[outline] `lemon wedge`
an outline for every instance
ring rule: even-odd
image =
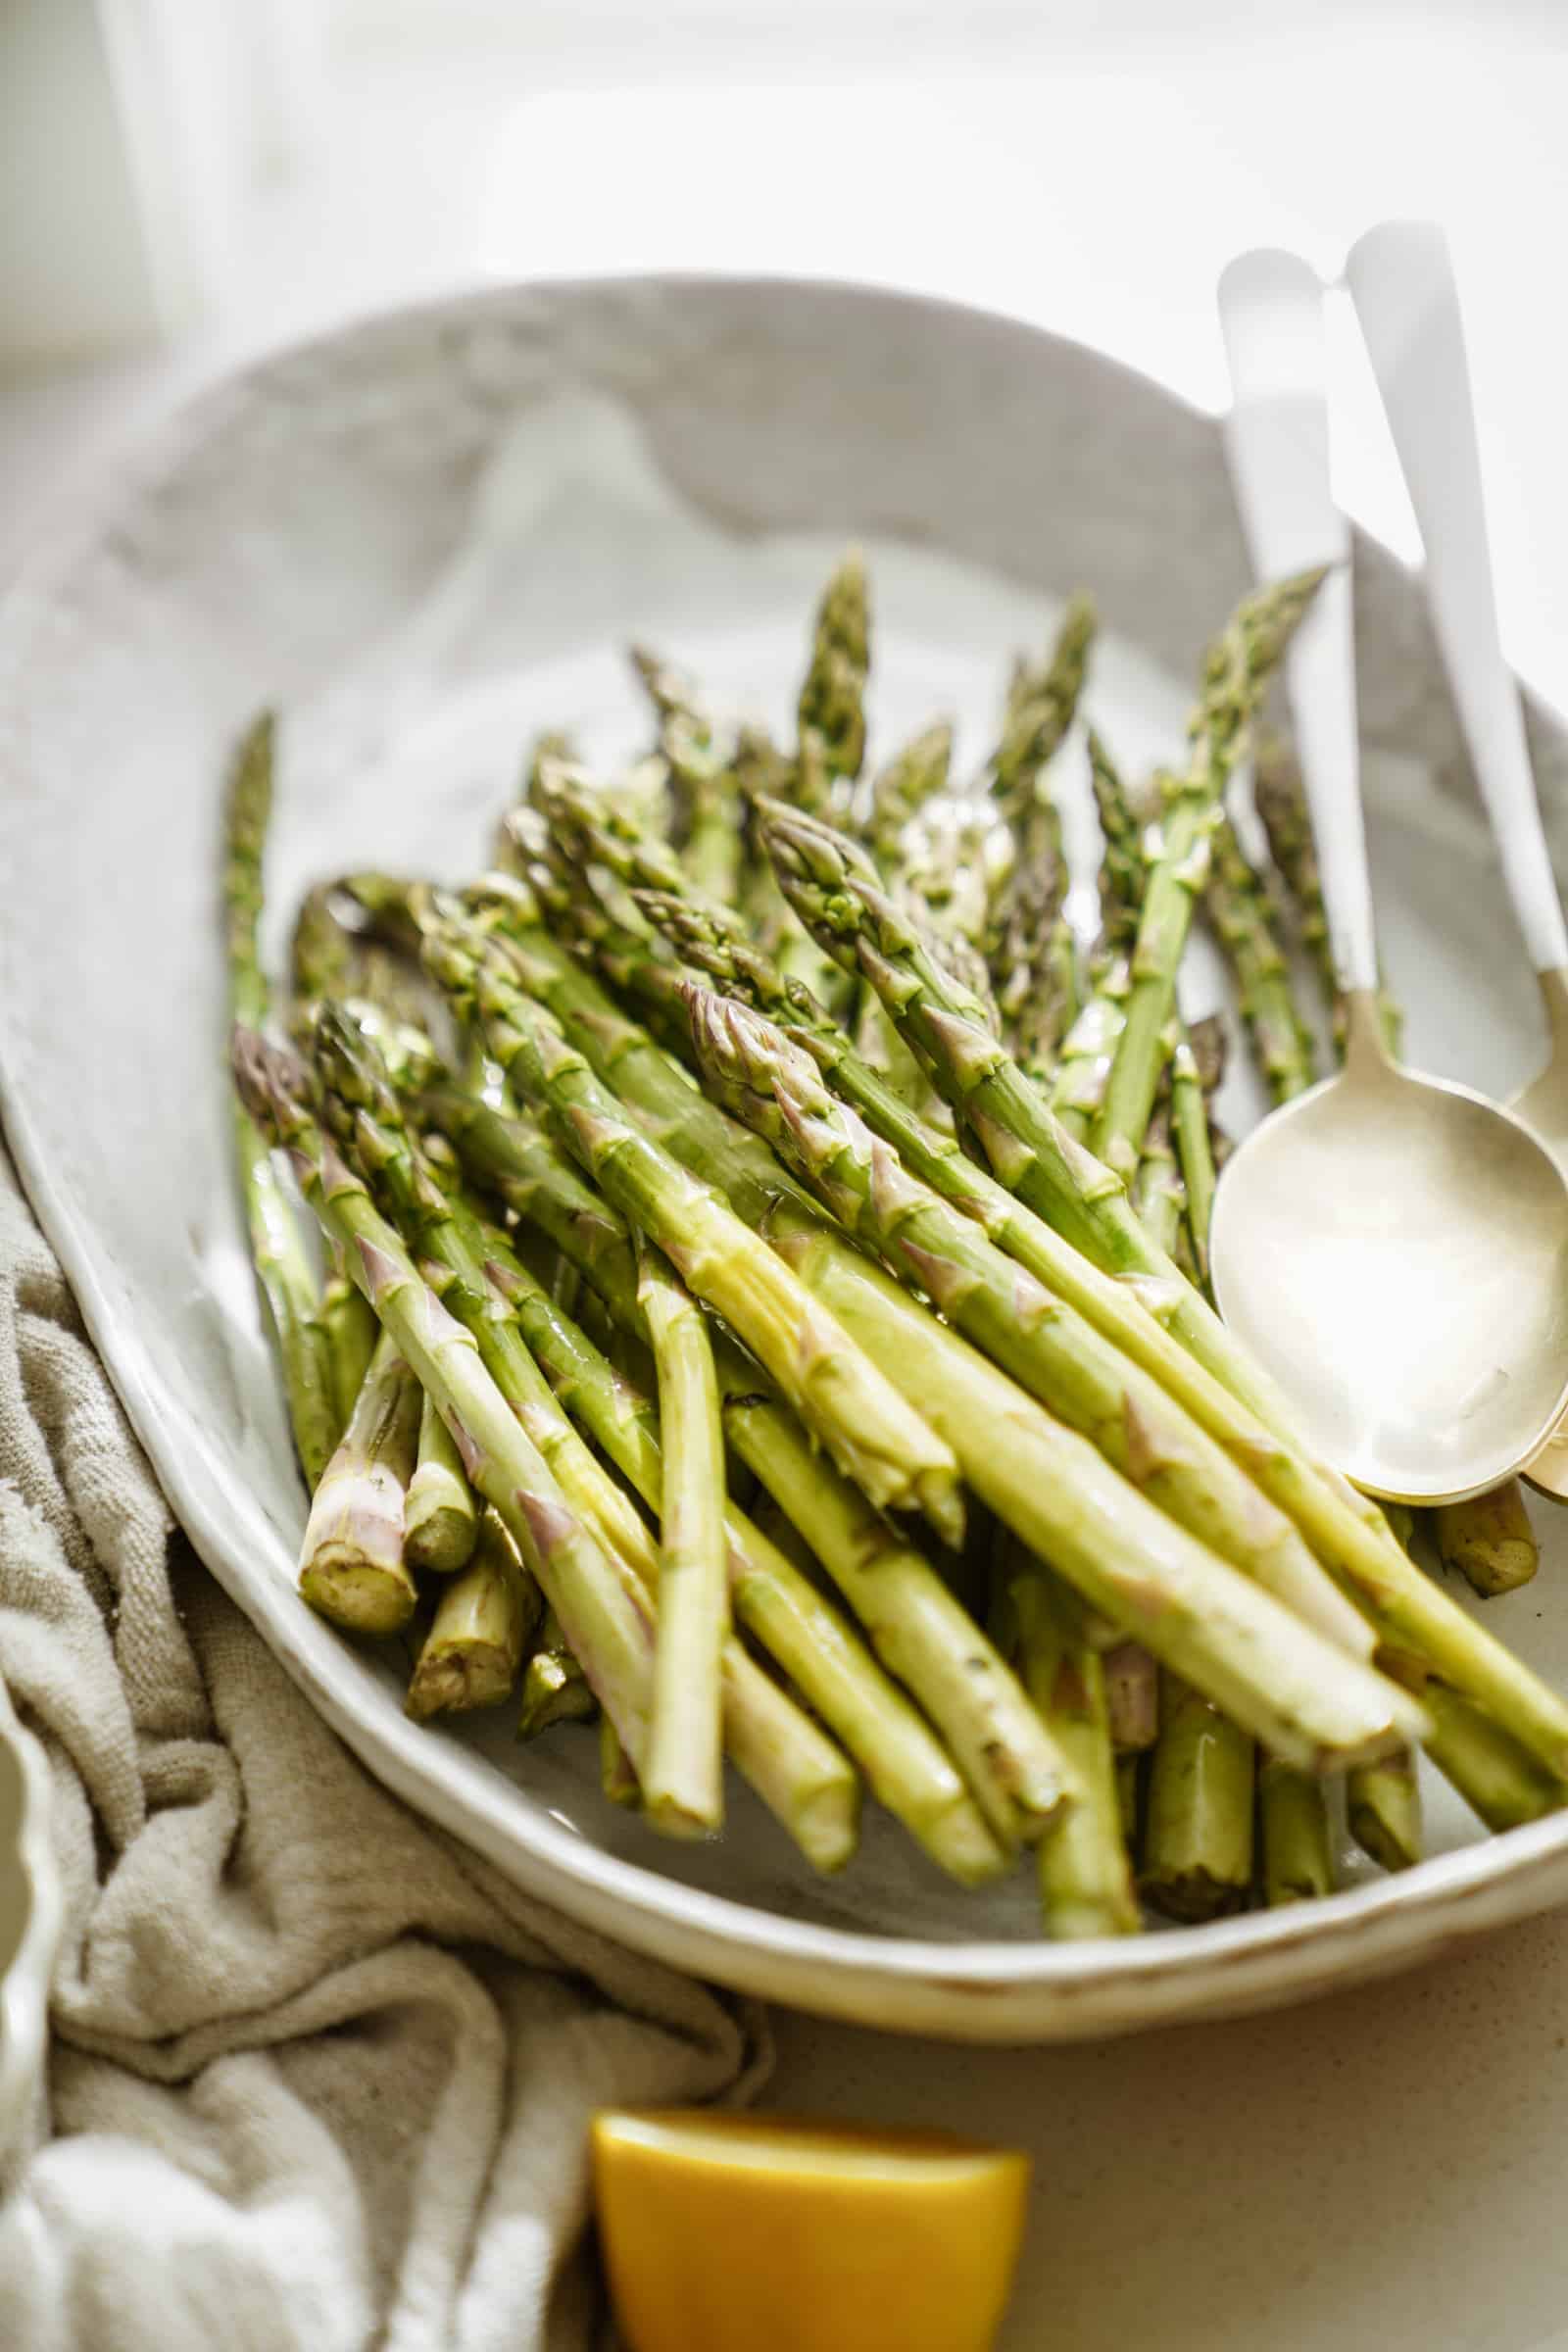
[[[770,2115],[665,2110],[600,2113],[593,2124],[593,2167],[602,2246],[620,2328],[631,2352],[989,2352],[1005,2303],[1022,2235],[1029,2159],[937,2132],[890,2132]]]

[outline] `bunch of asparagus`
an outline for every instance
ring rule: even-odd
[[[1568,1797],[1568,1708],[1416,1565],[1385,1516],[1313,1457],[1202,1294],[1223,1033],[1183,1019],[1176,980],[1200,907],[1235,960],[1249,1035],[1277,1095],[1308,1081],[1311,1047],[1266,888],[1228,832],[1224,797],[1314,575],[1285,582],[1243,605],[1206,656],[1185,754],[1146,808],[1093,730],[1087,747],[1104,839],[1098,936],[1074,934],[1054,776],[1071,756],[1097,621],[1075,598],[1054,646],[1013,671],[995,754],[959,788],[941,722],[865,774],[871,632],[864,568],[850,557],[818,609],[792,745],[728,726],[670,663],[638,652],[656,741],[631,779],[590,780],[558,736],[534,746],[488,872],[460,892],[367,871],[310,893],[296,926],[289,1003],[275,1022],[255,946],[275,737],[264,718],[242,746],[230,788],[225,883],[240,1159],[253,1239],[311,1502],[299,1572],[305,1600],[350,1632],[410,1644],[409,1712],[422,1718],[515,1699],[522,1736],[596,1721],[604,1790],[666,1836],[721,1831],[726,1755],[818,1870],[848,1863],[866,1788],[940,1869],[966,1886],[996,1880],[1033,1849],[1047,1932],[1069,1937],[1136,1932],[1145,1901],[1186,1920],[1331,1889],[1338,1820],[1386,1868],[1421,1850],[1413,1750],[1421,1743],[1489,1827],[1534,1818]],[[1293,812],[1274,845],[1308,948],[1315,915],[1309,843]],[[1500,1588],[1507,1531],[1477,1514],[1460,1532]]]

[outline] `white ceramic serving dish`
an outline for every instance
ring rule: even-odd
[[[220,779],[236,731],[264,700],[285,714],[272,881],[274,942],[305,879],[367,861],[459,874],[474,866],[533,729],[566,722],[596,755],[633,748],[645,725],[619,648],[643,635],[779,719],[789,708],[808,606],[834,551],[852,535],[869,546],[879,608],[874,727],[880,742],[946,708],[977,764],[1012,652],[1043,641],[1061,596],[1082,582],[1099,597],[1108,631],[1088,697],[1095,719],[1135,768],[1176,740],[1201,642],[1247,583],[1214,423],[1097,357],[998,318],[846,287],[672,278],[475,294],[366,323],[270,361],[206,395],[64,516],[0,613],[0,1068],[11,1148],[138,1432],[206,1559],[335,1727],[376,1773],[543,1898],[636,1946],[731,1984],[883,2026],[997,2040],[1080,2035],[1259,2006],[1377,1974],[1568,1895],[1568,1816],[1491,1840],[1435,1791],[1431,1861],[1396,1882],[1370,1878],[1321,1905],[1100,1947],[1040,1941],[1028,1871],[984,1899],[953,1890],[880,1819],[842,1881],[816,1883],[743,1792],[716,1846],[671,1849],[600,1799],[593,1743],[564,1734],[519,1751],[505,1721],[417,1730],[400,1714],[401,1659],[358,1650],[298,1604],[291,1574],[304,1509],[254,1294],[229,1168],[216,878]],[[1380,550],[1362,545],[1358,595],[1369,796],[1385,947],[1418,1062],[1506,1095],[1539,1058],[1533,984],[1513,941],[1414,586]],[[1567,1544],[1545,1511],[1543,1576],[1488,1618],[1549,1675],[1568,1679]],[[1539,772],[1554,841],[1568,824],[1568,737],[1534,711]],[[1088,871],[1094,853],[1071,753],[1062,761],[1071,842]],[[1238,1081],[1229,1115],[1255,1111]]]

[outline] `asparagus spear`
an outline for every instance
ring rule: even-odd
[[[1286,956],[1277,935],[1267,889],[1245,856],[1230,821],[1222,813],[1213,830],[1208,877],[1203,896],[1205,910],[1226,953],[1238,986],[1241,1010],[1258,1065],[1274,1102],[1286,1102],[1309,1087],[1316,1075],[1312,1034],[1298,1011]]]
[[[1229,774],[1246,748],[1249,725],[1293,631],[1324,576],[1319,569],[1270,587],[1246,600],[1205,660],[1201,696],[1190,729],[1191,755],[1187,768],[1165,797],[1158,853],[1151,865],[1132,960],[1133,984],[1102,1108],[1092,1133],[1096,1155],[1124,1176],[1132,1172],[1153,1101],[1160,1065],[1160,1043],[1174,1008],[1175,973],[1186,944],[1195,897],[1205,884],[1208,837],[1221,806]]]
[[[1198,1360],[1270,1434],[1245,1455],[1257,1483],[1296,1519],[1325,1564],[1357,1598],[1390,1647],[1423,1659],[1446,1682],[1476,1700],[1554,1771],[1568,1770],[1568,1706],[1422,1575],[1396,1543],[1378,1509],[1299,1446],[1279,1395],[1165,1254],[1154,1249],[1131,1212],[1120,1180],[1064,1136],[1030,1085],[976,1016],[975,1008],[935,965],[854,851],[834,830],[769,803],[763,812],[764,841],[796,907],[845,963],[863,972],[964,1117],[1004,1183],[1105,1273],[1142,1279],[1143,1297]],[[1201,1400],[1213,1435],[1219,1415],[1212,1382],[1190,1386],[1183,1401]]]
[[[1329,1821],[1320,1785],[1273,1757],[1263,1757],[1258,1766],[1258,1788],[1261,1876],[1264,1899],[1270,1907],[1332,1893],[1334,1883]]]
[[[398,1631],[412,1617],[417,1593],[405,1557],[405,1502],[415,1464],[419,1417],[419,1390],[394,1340],[383,1333],[347,1428],[316,1488],[301,1548],[298,1589],[309,1603],[337,1624],[357,1632],[378,1634]]]
[[[1188,1229],[1199,1282],[1206,1289],[1208,1278],[1208,1237],[1216,1180],[1216,1169],[1210,1131],[1206,1090],[1191,1034],[1183,1027],[1172,1058],[1169,1085],[1169,1124],[1186,1200]]]
[[[1008,1839],[1040,1834],[1063,1794],[1059,1762],[1015,1681],[924,1557],[813,1454],[802,1427],[768,1396],[750,1360],[723,1345],[716,1354],[726,1435],[734,1450],[779,1502],[863,1623],[879,1658],[911,1690],[947,1740],[990,1820]],[[544,1138],[483,1106],[438,1096],[431,1102],[476,1181],[490,1184],[516,1213],[533,1219],[579,1267],[624,1327],[640,1333],[634,1257],[627,1229]],[[888,1776],[867,1768],[880,1794]],[[853,1746],[851,1724],[834,1724]]]
[[[1072,1769],[1078,1799],[1064,1822],[1040,1844],[1038,1868],[1046,1923],[1054,1937],[1068,1939],[1138,1933],[1142,1921],[1123,1837],[1103,1662],[1085,1636],[1082,1613],[1071,1594],[1047,1575],[1027,1572],[1012,1578],[1012,1598],[1018,1617],[1026,1686]]]
[[[538,1588],[525,1570],[515,1544],[497,1513],[488,1506],[479,1516],[470,1561],[443,1589],[404,1701],[407,1714],[422,1722],[437,1713],[466,1711],[496,1704],[508,1697],[515,1682],[525,1642],[539,1616]]]
[[[233,1116],[235,1144],[258,1285],[267,1303],[279,1353],[295,1448],[309,1489],[315,1490],[333,1452],[343,1426],[325,1334],[318,1318],[320,1287],[266,1140],[241,1102],[235,1101]],[[264,711],[243,738],[231,772],[224,817],[223,906],[231,1020],[259,1030],[269,1015],[269,992],[260,961],[258,933],[263,902],[263,861],[272,795],[275,721]]]
[[[660,1576],[658,1552],[638,1512],[591,1453],[562,1409],[489,1279],[496,1251],[470,1214],[447,1192],[427,1157],[416,1152],[367,1040],[356,1041],[349,1025],[327,1013],[318,1026],[318,1041],[328,1085],[326,1102],[352,1135],[354,1147],[408,1224],[451,1309],[473,1338],[485,1368],[561,1489],[564,1500],[596,1541],[640,1618],[651,1618],[649,1598]],[[735,1643],[723,1649],[725,1730],[736,1764],[820,1868],[837,1868],[847,1859],[855,1835],[854,1785],[842,1758],[774,1691]],[[529,1663],[538,1704],[551,1698],[546,1685],[566,1671],[545,1660]],[[673,1828],[674,1800],[663,1795],[650,1817],[662,1830]]]
[[[866,1241],[987,1354],[1180,1524],[1308,1617],[1321,1594],[1322,1573],[1288,1520],[1270,1506],[1228,1456],[1174,1405],[1158,1383],[1122,1355],[1081,1317],[1041,1289],[965,1218],[906,1171],[896,1154],[827,1091],[811,1059],[763,1017],[692,982],[685,989],[697,1064],[710,1087],[775,1146],[849,1229]],[[938,1356],[927,1374],[933,1407],[939,1410],[943,1363]],[[928,1354],[945,1345],[935,1334]]]
[[[408,1491],[405,1509],[405,1556],[411,1568],[446,1575],[466,1567],[476,1545],[479,1514],[456,1446],[428,1396],[422,1399],[416,1467]]]
[[[1499,1832],[1544,1816],[1568,1804],[1568,1784],[1549,1774],[1501,1728],[1461,1695],[1430,1681],[1422,1691],[1433,1728],[1427,1744],[1434,1761],[1490,1830]]]
[[[636,1774],[608,1716],[601,1715],[599,1724],[602,1786],[605,1794],[612,1803],[635,1809],[641,1805],[642,1794]]]
[[[858,550],[851,550],[835,568],[817,610],[809,664],[799,696],[798,718],[803,758],[798,787],[805,806],[825,805],[835,779],[855,779],[860,772],[865,745],[864,689],[869,663],[869,616],[865,569]],[[821,761],[820,780],[808,784],[806,772],[815,758]]]
[[[567,1506],[548,1464],[513,1414],[479,1358],[476,1342],[421,1281],[401,1241],[304,1108],[302,1069],[296,1060],[240,1028],[232,1045],[235,1075],[248,1110],[290,1153],[308,1200],[327,1231],[344,1245],[349,1266],[392,1342],[443,1414],[476,1489],[496,1507],[560,1619],[576,1657],[635,1761],[645,1753],[652,1672],[652,1642],[648,1614],[635,1606],[618,1575]]]
[[[1445,1566],[1463,1574],[1480,1598],[1490,1598],[1517,1589],[1533,1579],[1539,1566],[1539,1549],[1518,1480],[1511,1480],[1494,1491],[1461,1503],[1439,1507],[1431,1513],[1434,1536]]]
[[[1102,1102],[1131,989],[1131,965],[1125,954],[1110,959],[1061,1041],[1049,1083],[1049,1104],[1062,1132],[1080,1143],[1088,1134]]]
[[[658,1371],[660,1424],[669,1450],[661,1494],[662,1537],[653,1728],[642,1781],[648,1812],[680,1828],[717,1830],[722,1824],[721,1658],[729,1629],[723,1435],[711,1345],[704,1313],[652,1245],[639,1251],[639,1304]]]
[[[1144,827],[1127,785],[1101,736],[1091,725],[1087,737],[1091,780],[1102,836],[1102,854],[1098,877],[1102,919],[1094,959],[1099,967],[1117,956],[1130,956],[1135,946],[1139,914],[1147,880]]]
[[[530,1740],[560,1723],[590,1721],[598,1711],[596,1698],[552,1610],[546,1610],[536,1642],[524,1668],[517,1738]]]
[[[678,821],[673,830],[684,864],[700,886],[729,897],[738,885],[742,848],[739,800],[728,764],[715,741],[711,722],[691,681],[640,646],[633,649],[633,662],[660,715],[659,746],[676,792]]]
[[[1178,1166],[1173,1137],[1173,1116],[1169,1090],[1163,1100],[1156,1102],[1144,1141],[1133,1189],[1133,1204],[1155,1247],[1170,1253],[1175,1251],[1187,1207],[1187,1197]]]
[[[1142,1780],[1139,1755],[1136,1751],[1117,1754],[1115,1770],[1119,1820],[1123,1838],[1129,1852],[1136,1852],[1140,1838],[1142,1814]]]
[[[954,1455],[872,1363],[714,1188],[700,1181],[632,1121],[549,1012],[526,998],[493,962],[479,966],[455,925],[429,935],[425,954],[435,976],[461,998],[477,1004],[488,1045],[519,1092],[550,1109],[564,1140],[610,1200],[659,1241],[689,1287],[744,1340],[840,1465],[880,1507],[919,1507],[950,1542],[961,1535],[961,1499]]]
[[[1138,1752],[1152,1746],[1158,1735],[1158,1672],[1153,1658],[1140,1643],[1121,1642],[1105,1653],[1103,1662],[1109,1721],[1114,1744],[1119,1752]]]
[[[992,763],[991,794],[998,814],[1012,834],[1019,858],[1024,859],[1044,839],[1059,838],[1059,831],[1042,811],[1049,807],[1040,790],[1043,773],[1066,735],[1075,714],[1098,623],[1094,602],[1084,594],[1075,594],[1068,602],[1049,656],[1038,671],[1026,665],[1014,677],[1002,736]]]
[[[785,1550],[732,1503],[726,1514],[731,1592],[735,1614],[858,1761],[873,1791],[949,1873],[969,1884],[997,1874],[1005,1858],[939,1744],[914,1710],[867,1655],[858,1638]],[[567,1408],[653,1507],[662,1503],[662,1457],[653,1404],[590,1344],[584,1333],[525,1271],[504,1242],[491,1233],[492,1272],[508,1297],[535,1354]],[[835,1479],[826,1478],[802,1445],[791,1453],[787,1441],[770,1448],[774,1474],[786,1491],[801,1483],[817,1492],[818,1526],[833,1520]],[[854,1551],[849,1581],[863,1590],[876,1587],[876,1551],[865,1552],[857,1497],[845,1507],[841,1496],[837,1517]],[[767,1409],[738,1388],[726,1412],[726,1434],[766,1444]],[[621,1311],[635,1320],[640,1310],[634,1291],[616,1293]],[[842,1563],[844,1544],[828,1541],[829,1564]],[[720,1352],[719,1362],[736,1380],[737,1366]],[[568,1186],[578,1182],[569,1164],[562,1172]]]
[[[907,829],[929,803],[946,793],[950,779],[954,736],[951,724],[943,721],[930,725],[913,737],[880,769],[873,780],[864,836],[867,848],[889,879],[897,881],[905,853]]]
[[[988,908],[986,953],[999,1007],[1026,1067],[1046,1067],[1078,1008],[1077,950],[1063,910],[1068,880],[1059,814],[1045,783],[1046,768],[1072,721],[1097,622],[1094,607],[1085,597],[1070,602],[1049,663],[1038,679],[1027,680],[1013,697],[992,773],[993,800],[1012,838],[1013,858]]]
[[[1350,1773],[1347,1783],[1348,1826],[1356,1843],[1388,1872],[1410,1867],[1421,1858],[1423,1840],[1420,1793],[1414,1758],[1407,1749]]]
[[[1206,1920],[1245,1907],[1251,1885],[1253,1864],[1253,1742],[1241,1728],[1179,1677],[1162,1676],[1160,1736],[1152,1755],[1149,1780],[1140,1888],[1155,1908],[1186,1923]]]

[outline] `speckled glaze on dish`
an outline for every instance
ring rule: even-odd
[[[600,1799],[592,1741],[514,1747],[506,1722],[416,1730],[399,1711],[404,1660],[356,1649],[297,1602],[291,1569],[304,1510],[251,1282],[228,1163],[215,879],[219,779],[236,729],[267,699],[286,712],[273,881],[277,924],[303,879],[369,860],[460,873],[475,864],[529,730],[564,718],[598,752],[636,740],[637,709],[615,649],[638,632],[781,715],[810,593],[830,550],[853,534],[869,543],[879,592],[878,726],[896,730],[951,707],[977,761],[1005,660],[1081,581],[1099,596],[1110,637],[1093,694],[1096,719],[1134,765],[1171,738],[1203,636],[1247,583],[1214,423],[1091,354],[992,317],[846,287],[665,279],[488,292],[368,322],[268,362],[206,395],[64,518],[0,613],[0,1062],[7,1132],[24,1181],[169,1495],[209,1563],[342,1736],[385,1782],[561,1909],[682,1967],[803,2006],[892,2028],[976,2038],[1049,2040],[1256,2008],[1382,1973],[1568,1895],[1568,1817],[1477,1841],[1456,1807],[1434,1807],[1435,1858],[1399,1880],[1369,1880],[1322,1904],[1118,1944],[1054,1947],[1038,1939],[1028,1871],[983,1900],[950,1888],[879,1819],[842,1881],[818,1884],[743,1793],[712,1848],[668,1848]],[[1512,941],[1416,592],[1385,554],[1358,549],[1368,795],[1385,944],[1417,1061],[1506,1095],[1540,1058],[1532,982]],[[1554,1679],[1568,1681],[1567,1542],[1547,1516],[1539,1584],[1492,1607],[1488,1619]],[[1568,820],[1568,737],[1531,713],[1553,843]]]

